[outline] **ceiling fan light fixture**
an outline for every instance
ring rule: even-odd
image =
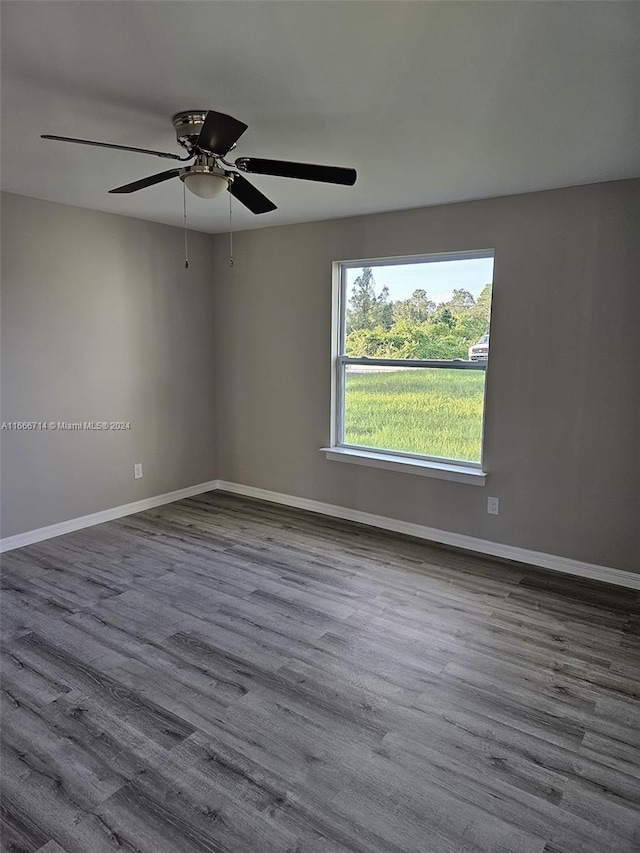
[[[211,110],[190,110],[178,113],[172,118],[177,142],[187,152],[185,157],[172,153],[77,138],[45,134],[41,138],[72,143],[148,154],[183,162],[195,160],[194,164],[180,168],[173,168],[109,190],[113,194],[127,194],[140,191],[177,177],[183,182],[183,193],[187,187],[191,193],[203,199],[213,199],[226,190],[252,213],[262,214],[277,210],[276,205],[238,171],[256,174],[351,186],[355,183],[357,176],[356,169],[242,156],[232,163],[224,159],[236,147],[238,140],[249,126],[232,116]]]
[[[189,191],[200,198],[209,199],[215,198],[228,188],[229,184],[229,180],[221,170],[209,170],[207,171],[186,171],[180,177]]]

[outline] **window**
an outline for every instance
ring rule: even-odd
[[[493,273],[493,251],[487,251],[336,263],[335,267],[334,376],[332,450],[342,449],[365,459],[375,456],[443,467],[452,466],[481,469],[486,370],[489,358],[490,316]]]

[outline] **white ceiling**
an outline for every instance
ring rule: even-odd
[[[640,174],[640,2],[303,2],[191,2],[52,2],[2,2],[2,188],[9,192],[176,225],[182,225],[182,184],[176,179],[131,195],[109,196],[108,189],[171,167],[171,162],[147,156],[40,140],[44,132],[182,153],[175,140],[170,117],[181,109],[204,108],[228,113],[249,124],[234,156],[260,156],[357,167],[359,178],[353,188],[258,176],[251,180],[279,206],[277,211],[257,217],[234,202],[234,227],[243,228],[307,221],[636,176]],[[189,195],[190,227],[215,233],[228,229],[228,196],[206,202]]]

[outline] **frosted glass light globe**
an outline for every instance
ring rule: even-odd
[[[229,183],[226,178],[216,174],[203,172],[194,172],[186,174],[183,179],[188,190],[200,198],[210,199],[216,197],[228,188]]]

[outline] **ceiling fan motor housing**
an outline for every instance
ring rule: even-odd
[[[190,153],[195,146],[208,111],[206,110],[189,110],[180,112],[173,116],[172,122],[176,133],[177,142]]]

